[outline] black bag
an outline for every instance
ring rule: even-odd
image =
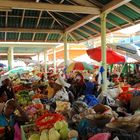
[[[125,130],[116,128],[117,129],[112,130],[111,135],[112,133],[112,139],[116,137],[116,135],[119,139],[120,140],[140,140],[140,130],[135,132],[129,132]]]

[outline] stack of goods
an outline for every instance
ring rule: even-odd
[[[47,113],[37,119],[36,121],[36,125],[38,129],[34,130],[35,131],[31,133],[25,129],[24,130],[26,137],[29,140],[65,140],[69,139],[69,140],[73,138],[77,139],[78,135],[78,132],[75,130],[70,130],[68,126],[68,123],[65,121],[64,116],[60,115],[62,114],[54,113]]]

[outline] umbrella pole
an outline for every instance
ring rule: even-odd
[[[106,91],[107,89],[107,73],[106,58],[106,18],[107,14],[103,12],[103,14],[102,12],[100,17],[101,19],[101,48],[102,52],[101,50],[102,54],[102,65],[104,69],[103,76],[103,78],[102,91]]]

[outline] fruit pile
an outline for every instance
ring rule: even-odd
[[[69,130],[67,122],[66,123],[63,119],[63,121],[58,121],[55,123],[53,128],[49,129],[45,129],[40,132],[42,133],[38,133],[30,135],[31,136],[27,139],[30,140],[66,140],[68,137]]]
[[[19,104],[25,106],[31,103],[32,101],[31,96],[29,96],[29,92],[27,91],[23,91],[25,90],[21,91],[20,91],[17,93],[16,94],[17,102],[18,100]]]
[[[39,103],[37,104],[32,104],[24,107],[24,109],[27,114],[30,121],[30,123],[34,123],[36,119],[42,115],[43,115],[46,110],[44,108],[43,104]]]

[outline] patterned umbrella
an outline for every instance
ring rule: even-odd
[[[68,66],[68,67],[66,71],[69,72],[75,70],[93,70],[93,67],[85,62],[74,62],[72,63]]]
[[[19,68],[15,68],[9,71],[8,70],[8,74],[16,74],[19,73],[20,74],[31,71],[34,69],[31,67],[17,67]]]

